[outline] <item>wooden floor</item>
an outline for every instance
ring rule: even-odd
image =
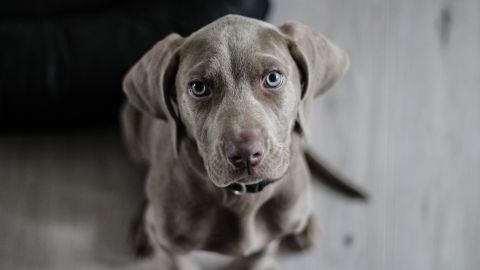
[[[352,66],[344,79],[316,103],[312,145],[327,161],[370,192],[372,198],[368,204],[362,204],[341,198],[319,185],[315,185],[315,209],[321,231],[318,247],[312,252],[302,255],[281,254],[281,269],[440,270],[477,270],[480,266],[480,1],[476,0],[404,0],[400,1],[388,0],[308,0],[294,1],[282,0],[273,2],[270,20],[279,25],[289,19],[297,19],[324,33],[350,54]],[[114,132],[83,132],[85,133],[32,136],[0,136],[0,270],[33,269],[154,269],[151,263],[135,261],[129,254],[125,239],[129,220],[139,205],[142,192],[142,171],[131,164],[126,156],[118,134]],[[212,260],[202,257],[206,266]]]

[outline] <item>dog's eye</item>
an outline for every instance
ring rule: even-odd
[[[193,96],[198,97],[205,97],[209,95],[210,93],[210,91],[205,83],[199,81],[195,81],[190,84],[190,92]]]
[[[277,71],[271,71],[265,76],[263,81],[264,87],[269,88],[277,88],[281,85],[283,81],[283,77],[281,73]]]

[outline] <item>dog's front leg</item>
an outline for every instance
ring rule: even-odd
[[[255,253],[248,256],[237,258],[230,264],[224,269],[226,270],[277,270],[278,266],[275,260],[275,254],[278,248],[279,240],[274,240],[268,244],[268,246],[260,251]]]
[[[316,226],[315,217],[311,214],[308,219],[307,223],[304,229],[299,233],[286,235],[282,240],[281,245],[291,251],[296,251],[298,252],[307,250],[311,248],[315,245],[316,237],[316,231],[317,233]]]
[[[158,270],[200,270],[200,267],[196,263],[191,257],[188,252],[179,252],[175,251],[176,249],[172,248],[166,244],[170,241],[167,241],[165,236],[157,230],[155,224],[153,215],[153,211],[151,207],[147,207],[144,218],[145,223],[143,225],[143,229],[145,233],[152,250],[154,260],[158,266]]]

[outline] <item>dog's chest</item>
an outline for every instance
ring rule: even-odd
[[[305,214],[292,212],[296,210],[295,204],[283,204],[281,197],[277,198],[272,198],[260,205],[253,207],[250,209],[237,211],[235,208],[219,206],[213,209],[212,219],[209,221],[210,229],[202,250],[203,249],[231,255],[247,255],[263,249],[267,244],[283,235],[294,232],[302,225]]]
[[[246,194],[239,196],[233,195],[225,200],[214,194],[207,196],[179,196],[174,192],[163,192],[158,197],[163,199],[154,206],[164,210],[156,212],[163,225],[157,228],[163,232],[160,237],[165,237],[171,248],[185,252],[195,250],[206,250],[228,255],[246,255],[260,250],[268,245],[272,241],[278,239],[287,234],[298,233],[305,227],[307,219],[311,211],[311,197],[306,180],[285,178],[282,181],[268,187],[263,192],[252,194]],[[186,192],[185,194],[199,194],[192,192]],[[164,191],[167,189],[158,189]]]

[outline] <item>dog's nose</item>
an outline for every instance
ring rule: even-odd
[[[255,136],[242,136],[243,139],[230,142],[226,143],[226,156],[231,164],[238,168],[245,168],[249,169],[254,167],[258,165],[262,161],[264,153],[264,146],[262,142]]]

